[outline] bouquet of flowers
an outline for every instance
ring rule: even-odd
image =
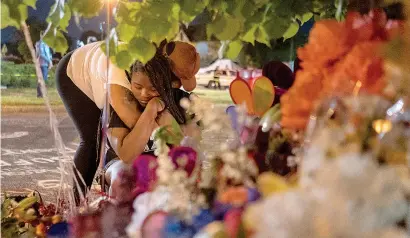
[[[64,201],[60,201],[58,207],[54,204],[51,203],[47,204],[43,201],[40,194],[34,191],[24,197],[20,195],[16,196],[6,194],[1,206],[1,237],[22,237],[20,236],[28,237],[46,237],[47,234],[51,235],[57,231],[61,234],[65,234],[68,235],[68,227],[67,223],[63,222],[62,219],[63,210],[66,209]]]
[[[320,101],[327,97],[336,95],[357,94],[359,91],[381,95],[387,84],[384,68],[384,58],[381,52],[383,48],[399,31],[400,24],[387,19],[385,13],[381,10],[372,10],[367,16],[354,12],[348,13],[345,22],[340,22],[333,20],[323,20],[316,23],[310,32],[309,41],[304,47],[298,49],[298,56],[301,61],[301,70],[297,72],[295,83],[287,93],[281,98],[282,126],[286,128],[302,130],[306,127],[310,115]]]

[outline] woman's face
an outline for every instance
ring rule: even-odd
[[[150,100],[155,97],[159,97],[159,93],[156,90],[151,83],[149,78],[145,73],[139,72],[135,72],[132,74],[131,81],[131,89],[134,96],[143,107],[145,107]]]

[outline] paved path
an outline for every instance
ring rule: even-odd
[[[57,191],[60,174],[58,167],[58,161],[57,152],[54,146],[54,139],[50,129],[48,114],[40,113],[42,114],[3,114],[1,120],[1,172],[0,174],[2,187],[0,191],[22,192],[26,192],[32,189],[37,189],[47,197],[54,197]],[[68,154],[73,155],[75,151],[77,138],[77,134],[71,121],[66,114],[58,114],[59,130],[62,135]]]

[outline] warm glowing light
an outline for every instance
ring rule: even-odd
[[[391,121],[387,120],[379,119],[381,120],[375,120],[372,125],[374,129],[378,134],[382,133],[386,133],[390,131],[392,129],[392,125]]]

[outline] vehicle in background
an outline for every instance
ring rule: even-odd
[[[236,78],[237,72],[238,71],[228,70],[221,70],[217,69],[215,70],[210,70],[196,75],[197,83],[197,85],[212,89],[224,89],[229,88],[230,85],[232,81]]]
[[[196,76],[198,85],[214,89],[224,89],[229,88],[230,84],[236,77],[238,71],[243,70],[240,66],[231,60],[229,59],[218,59],[210,65],[199,70]]]
[[[242,70],[237,71],[233,70],[221,70],[218,69],[214,70],[210,70],[202,73],[198,73],[196,76],[197,81],[197,85],[205,87],[211,89],[225,89],[229,88],[232,81],[237,78],[238,71],[240,77],[245,80],[248,81],[253,78],[257,77],[262,76],[262,70],[258,69]]]

